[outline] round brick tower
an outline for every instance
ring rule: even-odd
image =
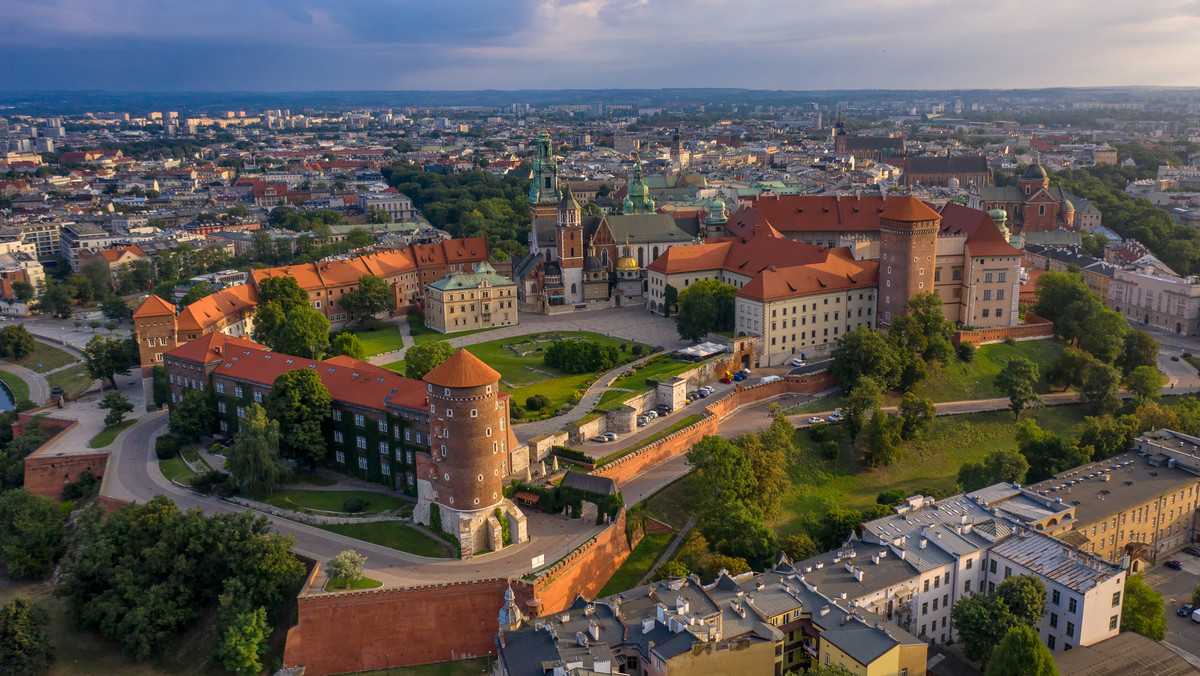
[[[498,506],[504,514],[515,515],[520,511],[503,497],[503,481],[508,472],[508,409],[499,399],[499,373],[463,348],[425,375],[430,409],[431,464],[427,486],[419,486],[418,520],[428,522],[432,504],[438,504],[441,529],[459,538],[464,555],[488,549],[499,549],[490,532],[498,523],[489,525],[488,520],[496,521],[495,511]]]
[[[916,294],[935,290],[934,284],[937,250],[937,237],[942,217],[916,197],[904,196],[892,202],[880,215],[880,247],[877,321],[880,328],[887,328],[892,322],[892,318],[906,314],[908,300]]]

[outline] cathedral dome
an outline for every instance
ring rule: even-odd
[[[1034,164],[1029,165],[1023,173],[1021,177],[1022,180],[1031,181],[1044,181],[1048,180],[1048,176],[1044,168],[1035,160]]]
[[[585,257],[584,264],[584,271],[587,272],[602,270],[604,266],[599,258],[593,254]]]
[[[988,213],[997,224],[1007,221],[1007,212],[1002,209],[997,208],[988,211]]]
[[[627,250],[625,255],[617,259],[615,267],[617,271],[636,271],[640,269],[635,259],[631,256]]]

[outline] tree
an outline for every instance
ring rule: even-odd
[[[886,413],[881,409],[876,409],[865,428],[866,449],[864,453],[864,460],[866,465],[871,468],[889,465],[896,461],[902,439],[901,434],[903,422],[900,418]]]
[[[1084,351],[1071,347],[1066,347],[1056,361],[1047,372],[1047,379],[1050,384],[1062,387],[1064,391],[1070,387],[1078,388],[1082,385],[1085,375],[1092,364],[1096,363],[1096,359]]]
[[[275,251],[274,238],[270,230],[261,229],[251,233],[251,244],[249,252],[249,256],[251,260],[260,262],[269,263],[275,262]]]
[[[958,483],[962,491],[971,492],[999,482],[1024,484],[1026,474],[1029,469],[1029,463],[1017,449],[1005,448],[990,453],[982,463],[966,463],[959,468]]]
[[[678,294],[678,312],[676,318],[677,331],[683,340],[701,341],[711,332],[732,330],[734,323],[734,293],[738,290],[734,286],[715,280],[697,280]]]
[[[930,291],[914,295],[907,303],[908,313],[895,319],[887,333],[915,360],[944,362],[954,355],[954,349],[950,341],[953,330],[953,324],[945,319],[943,312],[943,301],[936,292]]]
[[[1103,307],[1099,307],[1083,321],[1083,332],[1079,337],[1079,347],[1104,363],[1111,363],[1121,354],[1124,340],[1124,333],[1128,326],[1123,317],[1110,309]]]
[[[741,446],[727,439],[713,435],[707,435],[691,447],[686,456],[689,465],[693,467],[707,492],[701,499],[701,509],[710,509],[717,505],[740,501],[748,496],[755,482],[752,465]]]
[[[1039,277],[1036,283],[1037,303],[1034,310],[1038,316],[1054,318],[1055,331],[1068,342],[1073,342],[1085,333],[1085,321],[1103,307],[1099,298],[1087,288],[1085,283],[1080,275],[1066,272],[1046,272]]]
[[[279,446],[283,454],[309,466],[310,470],[326,456],[326,445],[322,429],[323,422],[331,416],[332,397],[316,372],[310,369],[296,369],[280,375],[275,379],[272,391],[267,400],[266,406],[271,419],[278,422],[280,429],[286,430],[286,434],[280,439]]]
[[[10,579],[32,578],[41,579],[50,574],[56,561],[63,551],[63,528],[66,520],[53,500],[33,494],[23,488],[0,492],[0,558]]]
[[[168,376],[163,365],[155,364],[152,369],[152,400],[155,406],[161,407],[168,404],[170,397],[170,386]]]
[[[913,440],[927,433],[936,414],[936,408],[930,399],[919,397],[911,392],[904,395],[899,406],[899,412],[903,420],[903,425],[901,431],[901,438],[905,440]]]
[[[816,556],[820,553],[817,548],[816,544],[810,536],[804,533],[799,533],[786,537],[782,543],[782,547],[785,554],[793,561],[801,561]]]
[[[354,550],[344,550],[330,559],[327,565],[327,574],[330,581],[340,582],[343,588],[347,588],[353,583],[363,579],[363,575],[366,558]]]
[[[48,276],[43,294],[38,304],[38,310],[58,318],[66,318],[70,316],[74,308],[74,294],[69,285],[52,282]]]
[[[124,301],[119,297],[113,296],[106,299],[101,303],[100,308],[103,315],[107,318],[118,322],[126,319],[132,316],[132,312]]]
[[[670,317],[673,310],[677,307],[678,301],[678,289],[672,285],[667,284],[664,289],[663,312],[664,317]]]
[[[81,268],[81,275],[90,281],[93,297],[97,299],[102,299],[107,296],[112,287],[112,271],[107,262],[98,258],[90,261]]]
[[[12,282],[12,287],[15,298],[19,301],[26,302],[32,299],[35,294],[35,288],[31,283],[20,280]]]
[[[256,403],[250,405],[228,452],[226,465],[242,490],[254,496],[270,496],[276,485],[282,482],[288,474],[280,458],[279,448],[280,444],[279,422],[268,419],[264,408]]]
[[[1121,630],[1135,632],[1157,641],[1162,641],[1165,636],[1166,620],[1162,594],[1148,586],[1141,575],[1129,575],[1126,580],[1124,591],[1124,600],[1122,605]]]
[[[376,316],[382,313],[391,311],[395,309],[395,300],[391,290],[383,280],[373,275],[362,275],[358,281],[358,288],[344,294],[338,301],[342,308],[351,316],[357,319],[365,326],[374,325]]]
[[[1017,620],[996,594],[972,594],[961,597],[951,610],[951,617],[966,656],[970,659],[982,663],[985,672],[987,664],[996,647],[1003,639],[1010,628],[1018,624]]]
[[[1156,340],[1146,331],[1133,329],[1126,332],[1123,339],[1122,349],[1116,360],[1116,365],[1121,371],[1123,376],[1126,376],[1139,366],[1156,366],[1159,346]]]
[[[546,347],[543,356],[543,362],[548,366],[567,373],[584,373],[611,369],[620,361],[617,347],[610,345],[602,345],[592,341],[570,340],[556,340]]]
[[[365,361],[368,357],[366,350],[358,336],[352,333],[346,332],[341,332],[333,336],[329,347],[330,356],[335,356],[342,355]]]
[[[1020,575],[1007,578],[996,587],[995,593],[1017,620],[1031,627],[1036,627],[1044,612],[1047,594],[1045,586],[1039,578],[1031,575]]]
[[[705,512],[699,522],[700,531],[719,554],[745,559],[753,569],[764,569],[770,566],[779,551],[775,532],[765,525],[761,512],[738,501],[733,501],[714,506]]]
[[[744,558],[738,557],[732,557],[719,554],[714,556],[711,563],[712,569],[718,572],[725,571],[728,575],[733,576],[739,575],[750,571],[751,569],[748,563]]]
[[[214,412],[207,397],[196,389],[184,388],[181,400],[170,408],[169,419],[169,428],[172,434],[185,441],[196,441],[209,434],[213,428],[215,417]]]
[[[1004,637],[992,652],[990,663],[986,672],[987,676],[1058,676],[1059,672],[1050,651],[1040,638],[1035,628],[1022,625],[1010,627]]]
[[[5,673],[14,676],[34,676],[44,673],[54,660],[54,649],[47,634],[48,617],[45,611],[33,605],[28,599],[17,597],[0,608],[0,665]]]
[[[258,283],[259,293],[252,338],[256,342],[273,346],[274,335],[279,326],[284,323],[287,313],[296,308],[309,306],[308,294],[301,288],[294,278],[281,276],[277,277],[266,277]]]
[[[1086,371],[1080,389],[1080,398],[1091,406],[1093,412],[1100,414],[1111,412],[1117,409],[1121,405],[1117,395],[1119,391],[1120,381],[1119,371],[1107,364],[1096,361],[1092,363]]]
[[[216,292],[219,289],[214,285],[207,282],[200,282],[191,287],[182,298],[179,305],[185,308],[198,301]]]
[[[886,338],[884,334],[861,325],[853,331],[846,334],[839,340],[833,353],[830,370],[845,392],[851,392],[863,377],[875,378],[877,382],[888,389],[899,384],[903,366],[901,358],[894,343]]]
[[[1143,365],[1135,368],[1125,376],[1125,384],[1140,403],[1152,399],[1158,399],[1159,391],[1167,382],[1166,376],[1159,371],[1156,366],[1149,366]]]
[[[752,484],[743,501],[758,508],[767,517],[773,517],[778,513],[780,503],[790,484],[786,469],[789,457],[790,442],[786,447],[778,444],[774,436],[769,439],[765,433],[739,435],[734,441],[742,450],[750,466],[751,472]]]
[[[882,406],[883,398],[883,389],[877,380],[870,377],[864,377],[859,379],[857,383],[850,391],[842,407],[843,411],[843,419],[852,439],[856,437],[871,413]]]
[[[1009,360],[996,377],[996,387],[1009,398],[1010,408],[1014,413],[1014,420],[1019,419],[1020,413],[1033,403],[1040,403],[1041,400],[1034,391],[1034,385],[1037,381],[1039,376],[1036,364],[1024,357],[1016,356]]]
[[[320,359],[328,349],[330,322],[321,312],[309,306],[305,305],[294,308],[287,313],[282,324],[278,326],[272,337],[271,347],[276,351],[291,355],[306,357],[316,360]]]
[[[257,674],[262,671],[261,661],[270,646],[268,640],[272,631],[267,622],[265,609],[260,607],[251,612],[239,614],[226,629],[218,649],[217,655],[226,670],[237,673]]]
[[[115,374],[127,375],[130,371],[130,367],[136,363],[136,357],[131,356],[131,346],[129,340],[97,335],[90,340],[82,351],[83,358],[89,375],[95,379],[108,380],[114,389],[116,387]],[[136,347],[132,352],[136,354]]]
[[[30,334],[23,324],[13,324],[0,329],[0,358],[22,359],[33,353],[36,348],[36,342],[32,334]]]
[[[405,355],[405,376],[410,379],[419,380],[423,378],[425,374],[432,370],[456,352],[455,348],[445,341],[437,340],[414,345],[408,349]]]
[[[99,404],[99,407],[109,411],[104,420],[106,426],[110,427],[114,427],[120,424],[124,419],[125,414],[132,412],[134,407],[131,402],[123,395],[119,392],[113,391],[106,394]]]
[[[1018,422],[1016,438],[1019,450],[1029,464],[1027,481],[1036,482],[1048,478],[1059,472],[1088,462],[1091,458],[1090,449],[1080,449],[1054,433],[1042,430],[1033,419]]]

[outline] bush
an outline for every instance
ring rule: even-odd
[[[156,457],[160,460],[165,460],[175,457],[179,452],[179,446],[177,438],[169,434],[160,436],[156,439],[155,446]]]
[[[550,404],[549,400],[545,395],[537,394],[539,395],[534,395],[527,398],[525,403],[528,410],[533,411],[541,410]]]
[[[634,344],[630,350],[631,353],[636,357],[640,357],[643,351],[643,346],[639,344]]]
[[[551,343],[544,353],[543,360],[546,365],[568,374],[584,373],[611,369],[618,364],[618,349],[612,345],[606,346],[594,342],[575,340],[559,340]]]
[[[964,342],[957,347],[957,355],[960,360],[966,363],[970,363],[974,360],[976,351],[976,346],[970,343]]]
[[[826,458],[832,460],[836,460],[840,455],[840,444],[835,440],[829,440],[824,443],[823,448],[823,453]]]
[[[513,420],[523,420],[526,416],[525,410],[518,406],[510,406],[510,415]]]
[[[206,494],[212,493],[216,489],[218,494],[225,495],[222,491],[226,482],[234,483],[232,476],[224,472],[217,470],[210,470],[192,477],[190,482],[193,489],[199,492]],[[236,484],[233,489],[236,491]]]
[[[83,470],[76,481],[64,485],[62,493],[63,500],[73,501],[88,496],[97,485],[97,481],[94,475],[88,470]]]
[[[1010,336],[1004,339],[1004,344],[1010,346],[1016,346],[1017,342],[1014,338]]]
[[[366,499],[360,496],[354,496],[344,501],[342,508],[344,512],[353,513],[359,513],[365,511],[369,503]]]
[[[620,351],[623,352],[627,351],[627,347],[628,347],[626,343],[622,343],[620,346]]]
[[[826,438],[826,427],[822,425],[812,425],[807,428],[808,432],[807,432],[810,439],[815,442],[823,442]]]

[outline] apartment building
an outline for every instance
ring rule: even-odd
[[[114,235],[95,225],[87,223],[70,223],[62,226],[59,235],[59,249],[58,253],[69,261],[73,272],[79,272],[93,251],[107,249],[121,243],[127,242],[129,237]]]
[[[1166,274],[1162,269],[1149,265],[1137,265],[1130,268],[1123,268],[1115,270],[1109,286],[1107,301],[1108,306],[1134,324],[1140,324],[1187,336],[1200,334],[1200,277],[1195,276],[1181,277]]]
[[[36,256],[40,261],[53,260],[61,251],[61,231],[63,223],[54,219],[53,221],[36,221],[21,223],[19,227],[25,242],[32,242],[36,247]]]

